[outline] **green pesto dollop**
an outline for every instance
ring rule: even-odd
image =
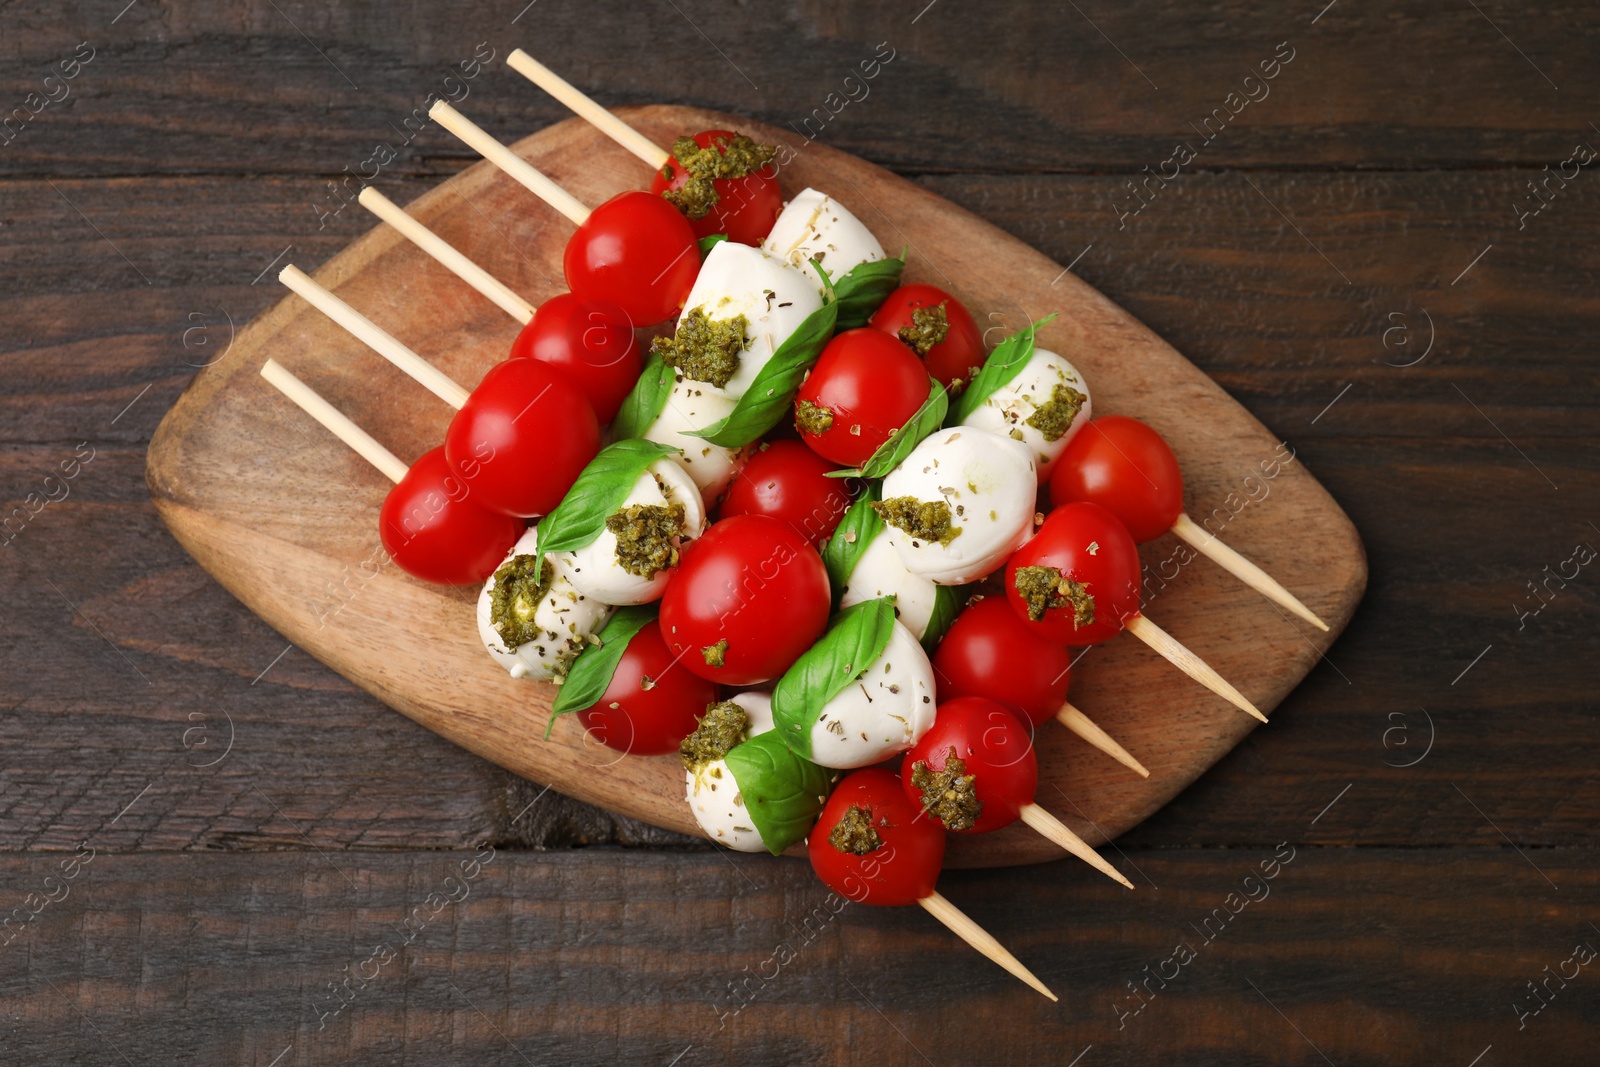
[[[859,806],[851,806],[829,833],[828,842],[835,850],[860,856],[874,851],[883,846],[882,839],[873,826],[870,809],[865,809]]]
[[[699,308],[694,308],[680,318],[675,334],[672,338],[658,337],[652,341],[652,351],[688,379],[706,382],[720,389],[738,372],[742,352],[746,348],[745,336],[748,326],[748,319],[741,314],[728,319],[712,320]]]
[[[1046,441],[1052,443],[1060,439],[1070,428],[1087,399],[1086,395],[1063,383],[1057,383],[1053,388],[1050,399],[1043,404],[1036,407],[1033,413],[1025,420],[1025,424],[1039,431]]]
[[[1093,624],[1095,617],[1095,601],[1086,586],[1068,577],[1058,569],[1045,566],[1018,567],[1013,585],[1026,604],[1030,621],[1040,621],[1048,610],[1069,606],[1073,609],[1075,628]]]
[[[725,657],[729,647],[729,641],[725,637],[714,644],[702,647],[701,652],[703,659],[707,666],[718,669],[725,667]]]
[[[886,524],[896,527],[914,538],[948,546],[961,532],[962,528],[952,526],[952,513],[948,503],[943,500],[928,502],[909,496],[901,496],[870,504]]]
[[[776,146],[760,144],[746,135],[736,133],[728,137],[713,137],[711,145],[702,147],[691,137],[678,137],[671,146],[674,163],[665,164],[662,177],[671,183],[680,168],[689,175],[681,186],[663,191],[662,196],[690,220],[702,220],[721,199],[714,182],[719,179],[734,179],[746,177],[770,164],[776,156]]]
[[[948,334],[949,326],[945,301],[937,305],[920,307],[913,310],[910,324],[900,329],[897,334],[898,338],[913,349],[919,357],[926,357],[931,348],[945,340]]]
[[[795,426],[800,432],[813,436],[819,436],[829,430],[835,421],[834,413],[829,409],[804,398],[796,403]]]
[[[740,705],[732,701],[709,704],[704,715],[699,717],[696,729],[680,743],[679,754],[685,767],[692,771],[708,763],[724,758],[730,750],[745,740],[750,725],[748,715]]]
[[[984,806],[975,793],[975,776],[967,773],[964,761],[956,757],[954,747],[949,747],[943,770],[934,772],[926,761],[918,760],[912,767],[912,784],[921,794],[921,800],[924,811],[941,822],[947,830],[954,832],[969,830],[974,826]]]
[[[646,579],[653,579],[660,571],[677,565],[680,551],[674,541],[684,533],[685,509],[682,503],[630,505],[606,518],[606,527],[617,539],[616,555],[619,563],[628,573]]]
[[[543,629],[535,623],[536,610],[555,579],[555,569],[548,559],[536,555],[519,554],[506,561],[496,570],[490,600],[490,617],[492,626],[509,650],[536,639]]]

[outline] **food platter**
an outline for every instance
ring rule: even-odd
[[[147,474],[153,500],[174,535],[230,592],[295,643],[419,724],[518,774],[613,811],[691,834],[700,832],[683,801],[683,770],[676,758],[628,756],[595,743],[571,716],[544,737],[553,687],[509,677],[486,656],[472,626],[476,590],[425,585],[386,563],[373,516],[388,487],[381,475],[305,420],[256,373],[269,357],[291,370],[405,461],[440,442],[452,411],[301,301],[288,297],[244,328],[225,357],[204,371],[164,419],[151,444]],[[746,119],[658,105],[618,113],[659,144],[686,130],[731,128],[786,149],[781,177],[786,194],[813,185],[846,201],[886,248],[907,248],[906,280],[937,283],[960,299],[997,338],[1055,311],[1040,341],[1069,357],[1095,385],[1095,414],[1126,413],[1152,424],[1171,444],[1185,469],[1188,513],[1294,590],[1332,629],[1324,634],[1281,610],[1169,536],[1144,546],[1145,596],[1161,626],[1218,670],[1263,711],[1272,709],[1304,677],[1351,616],[1366,584],[1365,554],[1350,521],[1288,448],[1168,344],[1059,265],[960,208],[865,161]],[[1152,773],[1143,780],[1049,723],[1037,731],[1041,800],[1090,843],[1113,838],[1163,806],[1258,725],[1130,639],[1093,648],[1074,669],[1073,702],[1134,753]],[[381,227],[361,237],[316,272],[317,279],[457,381],[471,385],[504,357],[516,330],[501,312],[391,230]],[[409,213],[535,304],[562,291],[562,253],[571,227],[500,171],[482,162],[407,206]],[[645,184],[647,168],[588,125],[574,118],[513,144],[513,150],[587,204]],[[950,866],[991,866],[1059,858],[1059,848],[1020,825],[992,834],[951,838]]]

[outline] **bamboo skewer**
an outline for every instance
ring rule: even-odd
[[[1145,778],[1149,778],[1149,771],[1119,743],[1068,701],[1058,712],[1056,718],[1071,731],[1094,747]]]
[[[1221,566],[1231,574],[1275,603],[1325,632],[1329,631],[1328,625],[1302,602],[1262,569],[1212,534],[1192,521],[1186,513],[1180,513],[1171,528],[1173,533]]]
[[[936,891],[917,901],[926,911],[980,953],[1052,1001],[1057,1003],[1060,999],[991,935],[941,894]]]
[[[1133,884],[1082,839],[1047,811],[1036,804],[1027,804],[1020,809],[1020,817],[1023,822],[1057,845],[1129,889],[1133,888]]]
[[[1142,614],[1135,614],[1124,620],[1124,628],[1191,677],[1263,723],[1269,721],[1260,711],[1212,668],[1186,647]]]
[[[261,376],[336,437],[359,454],[393,482],[398,483],[408,474],[408,466],[308,386],[274,360],[268,359],[260,370]]]
[[[507,64],[572,111],[655,170],[661,169],[671,159],[671,155],[544,65],[518,47],[507,57]]]
[[[581,226],[590,214],[589,209],[569,193],[506,146],[458,112],[447,101],[439,100],[430,107],[429,117],[574,223]]]

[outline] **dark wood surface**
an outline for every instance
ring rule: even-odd
[[[1040,5],[1012,11],[971,3],[598,6],[555,1],[465,5],[152,2],[0,6],[0,109],[17,108],[83,40],[96,57],[0,151],[0,497],[10,513],[85,441],[95,457],[0,552],[0,904],[67,890],[0,948],[0,1061],[22,1063],[593,1063],[1052,1062],[1099,1063],[1591,1063],[1600,1024],[1600,971],[1550,983],[1541,1012],[1527,987],[1600,938],[1594,568],[1535,600],[1529,589],[1586,542],[1600,548],[1594,354],[1600,201],[1591,164],[1519,231],[1525,186],[1590,142],[1598,20],[1588,5],[1417,4],[1396,12],[1352,4]],[[1347,633],[1265,727],[1158,815],[1116,842],[1142,888],[1130,895],[1072,864],[948,875],[945,889],[1063,995],[1053,1008],[956,945],[923,914],[845,909],[732,1019],[727,984],[757,971],[824,896],[803,864],[729,857],[546,793],[416,728],[293,648],[203,575],[163,531],[143,487],[144,446],[163,412],[241,324],[278,298],[264,271],[287,246],[304,266],[325,260],[368,225],[351,207],[317,229],[326,181],[360,162],[482,40],[498,54],[471,83],[470,112],[507,139],[559,117],[501,63],[515,44],[548,58],[607,103],[683,102],[798,123],[884,40],[897,56],[818,138],[914,178],[1062,261],[1167,338],[1296,448],[1361,529],[1372,566],[1368,595]],[[1296,58],[1152,203],[1117,228],[1124,188],[1287,39]],[[1296,858],[1135,1016],[1132,990],[1282,841]],[[485,844],[496,858],[324,1026],[329,991]],[[452,138],[428,128],[379,179],[403,203],[468,162]],[[96,857],[52,888],[82,841]]]

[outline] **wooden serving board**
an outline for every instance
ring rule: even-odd
[[[282,398],[257,373],[274,357],[408,462],[441,441],[451,410],[295,296],[287,297],[240,332],[227,356],[200,374],[161,423],[149,450],[147,476],[151,495],[173,535],[225,587],[293,642],[413,720],[501,766],[567,794],[661,826],[695,834],[676,757],[624,757],[589,740],[571,715],[542,739],[553,688],[511,678],[482,650],[472,618],[476,590],[427,586],[384,562],[375,519],[389,482]],[[1186,472],[1188,510],[1285,584],[1334,627],[1326,636],[1286,615],[1202,557],[1179,566],[1186,553],[1170,535],[1146,546],[1148,615],[1213,665],[1265,712],[1280,703],[1347,623],[1366,585],[1365,554],[1352,524],[1319,483],[1239,404],[1142,324],[1046,257],[939,197],[862,160],[740,117],[657,105],[620,113],[659,144],[687,131],[731,127],[799,152],[781,174],[786,195],[813,184],[847,204],[890,250],[909,247],[906,280],[938,283],[963,301],[994,340],[1053,310],[1061,316],[1043,330],[1040,343],[1069,357],[1091,381],[1096,414],[1126,413],[1148,421],[1170,440]],[[1151,769],[1144,781],[1051,722],[1037,732],[1041,802],[1092,843],[1104,842],[1161,808],[1257,725],[1126,634],[1084,656],[1074,671],[1072,700]],[[468,388],[508,352],[517,324],[385,226],[377,226],[316,272],[320,281]],[[409,212],[535,303],[562,291],[562,253],[572,226],[484,162],[408,205]],[[537,133],[514,146],[520,154],[590,205],[648,181],[643,164],[575,118]],[[951,865],[992,866],[1061,858],[1060,851],[1020,825],[992,835],[951,837]]]

